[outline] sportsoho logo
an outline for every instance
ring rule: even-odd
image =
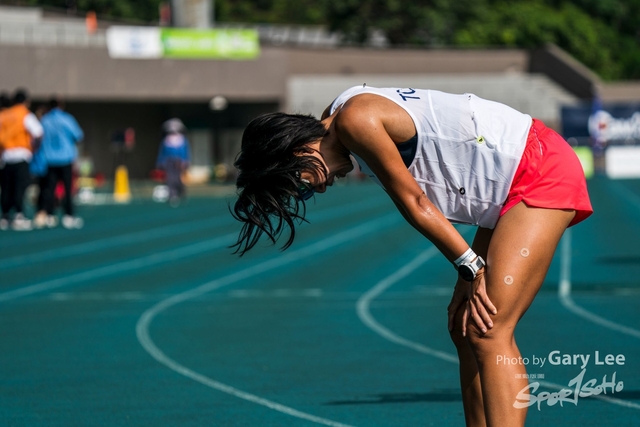
[[[577,406],[579,399],[602,394],[610,395],[621,392],[624,387],[624,383],[616,379],[617,372],[613,372],[609,381],[608,375],[604,375],[601,380],[595,378],[589,379],[585,378],[588,366],[624,366],[626,361],[625,356],[621,354],[606,354],[596,351],[592,354],[564,354],[557,350],[553,350],[546,357],[534,355],[530,358],[526,357],[510,358],[498,355],[495,364],[502,365],[531,365],[541,369],[546,364],[556,366],[576,366],[581,369],[580,373],[568,382],[568,388],[563,388],[556,392],[538,391],[541,384],[537,381],[531,383],[519,391],[513,404],[514,408],[524,408],[536,405],[539,411],[542,405],[553,406],[557,404],[570,403]],[[543,379],[545,374],[524,374],[527,379]]]

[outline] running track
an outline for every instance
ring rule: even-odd
[[[432,247],[403,221],[383,192],[371,184],[335,187],[308,206],[310,223],[302,226],[295,244],[285,253],[267,245],[240,259],[227,249],[239,229],[228,214],[226,198],[194,198],[176,210],[144,200],[127,206],[82,207],[87,226],[82,231],[44,230],[27,233],[2,232],[0,242],[0,426],[464,426],[454,351],[446,330],[446,310],[456,273]],[[597,177],[588,183],[597,214],[565,235],[540,294],[518,328],[517,337],[524,357],[548,357],[550,352],[590,355],[584,379],[624,381],[622,391],[599,398],[580,398],[577,403],[529,408],[528,426],[637,426],[640,422],[640,314],[640,181],[610,181]],[[545,376],[537,393],[565,388],[581,371],[581,366],[548,364],[528,367],[528,373]],[[594,353],[624,355],[624,365],[594,365]],[[474,229],[460,226],[460,230],[470,241]]]

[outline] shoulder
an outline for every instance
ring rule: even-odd
[[[388,112],[386,108],[380,106],[377,95],[363,94],[349,100],[336,113],[333,124],[337,138],[348,150],[364,159],[372,167],[374,159],[382,155],[388,159],[394,155],[389,154],[389,150],[397,152],[393,139],[389,134],[385,126],[386,118]],[[379,163],[384,163],[381,158]]]
[[[416,132],[413,120],[407,112],[395,102],[385,97],[374,94],[361,94],[350,99],[346,102],[336,116],[336,132],[340,135],[349,135],[357,139],[369,139],[383,132],[395,142],[403,142],[414,136]]]
[[[59,119],[69,123],[75,123],[75,118],[69,113],[65,111],[61,110],[57,110],[53,112]]]
[[[384,115],[384,111],[379,106],[380,101],[384,99],[376,95],[370,94],[361,94],[349,99],[337,112],[335,119],[336,131],[340,133],[343,132],[351,133],[356,132],[361,132],[371,128],[371,124],[380,121]]]
[[[76,122],[76,120],[74,116],[70,113],[66,111],[62,111],[61,109],[60,113],[67,119],[71,121]]]
[[[61,110],[56,110],[55,120],[59,120],[60,124],[68,128],[73,132],[75,132],[80,129],[78,123],[73,115],[65,111]]]
[[[46,113],[41,117],[40,121],[43,126],[47,126],[50,125],[53,120],[55,120],[55,117],[50,114],[52,113]]]
[[[22,105],[15,105],[4,110],[0,113],[3,117],[10,118],[13,120],[20,120],[24,116],[25,116],[30,112],[27,108]]]

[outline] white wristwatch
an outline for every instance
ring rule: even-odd
[[[469,248],[456,260],[453,262],[455,265],[459,275],[468,282],[474,281],[472,280],[476,278],[476,275],[480,269],[486,265],[482,257],[473,252],[473,249]]]
[[[483,268],[486,264],[482,257],[478,256],[474,260],[470,261],[463,261],[458,267],[458,272],[461,278],[466,281],[470,282],[475,279],[478,271]]]

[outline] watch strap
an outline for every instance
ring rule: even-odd
[[[477,276],[477,272],[481,269],[487,265],[484,260],[481,256],[477,256],[471,261],[465,261],[458,266],[458,271],[460,274],[460,268],[463,267],[465,271],[465,274],[461,274],[462,278],[466,280],[473,280]],[[469,279],[466,278],[467,273],[471,273],[473,277],[469,275]]]
[[[471,260],[475,258],[476,256],[475,252],[470,248],[468,248],[461,256],[454,261],[455,266],[458,267],[462,264]]]

